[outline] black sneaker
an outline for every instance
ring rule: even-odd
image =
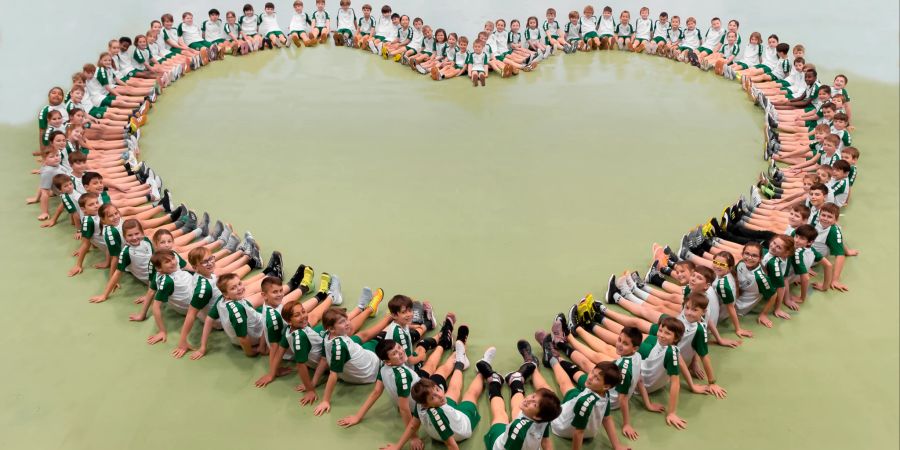
[[[544,331],[543,330],[535,332],[535,338],[541,345],[543,351],[542,360],[543,365],[547,368],[551,368],[550,362],[552,358],[559,358],[559,353],[553,344],[551,336]]]
[[[254,244],[256,243],[251,243],[249,250],[251,252],[247,255],[249,258],[248,264],[252,270],[258,269],[263,267],[262,261],[260,256],[259,247]]]
[[[679,259],[676,253],[672,250],[670,246],[666,245],[663,249],[664,252],[671,262],[677,262],[680,260]]]
[[[162,206],[167,213],[171,213],[173,211],[172,207],[171,196],[169,190],[165,189],[158,203],[159,206]]]
[[[278,251],[273,251],[268,262],[266,266],[263,270],[263,274],[267,276],[274,276],[282,280],[283,280],[284,276],[283,271],[283,263],[282,254]]]
[[[126,162],[123,165],[124,169],[125,167],[126,173],[130,176],[134,176],[135,174],[132,170],[130,163]]]
[[[659,272],[666,276],[667,276],[671,277],[672,275],[673,269],[667,266],[659,269]]]
[[[514,381],[521,381],[524,385],[524,383],[527,378],[520,371],[514,371],[507,374],[503,379],[507,385],[511,385]]]
[[[412,318],[411,323],[415,325],[424,325],[425,323],[424,308],[422,303],[415,300],[412,304]]]
[[[177,221],[181,216],[187,212],[187,208],[183,203],[169,213],[170,218],[173,223]]]
[[[493,369],[490,363],[482,359],[476,363],[476,369],[482,376],[485,380],[489,380],[494,373]]]
[[[660,261],[654,261],[650,267],[645,277],[645,282],[658,287],[662,287],[662,285],[665,280],[662,276],[658,267]]]
[[[306,265],[302,264],[298,266],[298,267],[288,282],[288,285],[291,291],[298,289],[303,278],[305,273]]]
[[[465,344],[469,335],[469,329],[467,325],[461,325],[459,328],[458,326],[456,340],[463,342]]]
[[[567,319],[568,325],[567,334],[574,334],[579,326],[583,325],[580,321],[577,312],[577,304],[573,304],[568,311]]]
[[[567,319],[563,313],[558,313],[554,320],[551,330],[551,335],[553,333],[554,341],[559,342],[565,342],[569,334],[569,327]]]
[[[532,351],[532,348],[529,342],[525,340],[519,340],[517,343],[517,349],[523,359],[524,363],[529,363],[536,364],[536,359]]]
[[[485,375],[485,380],[487,385],[496,384],[503,385],[505,380],[499,373],[493,372],[486,376]],[[479,368],[479,373],[481,373],[480,370]],[[478,364],[475,365],[478,367]],[[481,375],[484,376],[484,374]]]
[[[640,276],[637,271],[633,271],[631,274],[631,278],[635,285],[639,288],[643,288],[645,285],[644,281]]]
[[[615,283],[616,279],[614,274],[610,276],[608,284],[608,288],[605,295],[605,299],[607,303],[611,304],[615,304],[616,302],[614,295],[620,292]]]
[[[440,331],[438,340],[438,344],[445,350],[449,350],[453,346],[453,342],[452,335],[454,329],[455,317],[449,314],[448,314],[445,319]]]

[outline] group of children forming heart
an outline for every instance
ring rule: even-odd
[[[72,76],[71,90],[53,87],[39,117],[40,186],[28,203],[39,203],[41,227],[53,227],[64,214],[79,244],[70,277],[80,273],[86,254],[95,249],[103,256],[95,268],[108,270],[108,281],[91,302],[104,302],[116,291],[125,272],[148,287],[130,320],[143,321],[151,314],[158,330],[146,340],[153,345],[167,340],[166,307],[184,316],[173,357],[199,359],[209,352],[209,335],[220,330],[248,356],[266,355],[267,369],[255,384],[261,388],[281,376],[297,372],[303,405],[316,403],[314,415],[327,413],[338,382],[375,385],[356,413],[337,422],[346,428],[358,423],[386,390],[407,429],[391,448],[424,446],[418,430],[452,448],[471,437],[481,418],[476,403],[484,390],[489,398],[491,426],[483,441],[488,449],[548,449],[550,433],[571,440],[576,449],[603,428],[614,448],[622,448],[610,410],[621,410],[621,433],[636,440],[630,399],[637,391],[646,410],[665,414],[665,423],[682,430],[687,423],[676,413],[682,381],[691,393],[727,396],[714,372],[708,342],[735,349],[754,334],[742,326],[742,317],[753,312],[762,326],[773,327],[771,316],[786,320],[807,301],[810,289],[847,291],[840,278],[847,258],[858,252],[846,246],[838,219],[848,204],[860,153],[850,139],[850,99],[843,74],[835,77],[832,85],[820,84],[815,67],[804,59],[804,46],[783,44],[773,33],[764,44],[757,31],[743,47],[737,19],[729,21],[725,30],[717,17],[703,34],[691,16],[682,30],[680,17],[661,12],[655,21],[646,7],[633,22],[627,10],[616,21],[609,6],[596,18],[592,6],[571,13],[562,25],[551,7],[542,26],[531,16],[522,32],[518,19],[489,21],[468,48],[469,39],[396,13],[386,4],[377,19],[366,4],[360,16],[343,0],[333,20],[320,0],[310,15],[297,0],[287,35],[281,31],[272,2],[258,16],[248,3],[239,17],[229,10],[223,23],[216,8],[200,26],[187,11],[176,29],[170,13],[152,22],[147,33],[110,41],[108,50]],[[536,358],[527,339],[516,343],[523,365],[503,376],[491,366],[497,349],[490,347],[474,365],[478,373],[464,391],[462,374],[470,365],[466,347],[469,330],[452,312],[437,322],[432,306],[398,293],[387,301],[388,312],[364,329],[364,322],[377,315],[384,291],[364,288],[356,305],[345,310],[339,277],[301,264],[285,282],[282,257],[276,250],[264,265],[257,244],[248,231],[241,239],[229,225],[176,203],[158,175],[139,159],[141,129],[160,93],[183,75],[223,58],[269,48],[313,46],[331,36],[336,44],[366,49],[442,80],[467,73],[476,86],[493,70],[505,77],[530,70],[558,49],[566,53],[606,49],[667,56],[739,81],[751,100],[764,108],[767,121],[764,157],[770,164],[747,193],[713,219],[684,235],[679,250],[653,244],[651,268],[643,275],[630,270],[609,278],[604,304],[589,294],[554,319],[549,330],[534,333],[542,354]],[[651,402],[649,393],[669,387],[666,405]],[[187,341],[196,323],[203,324],[199,345]],[[558,390],[546,382],[539,365],[552,371]]]

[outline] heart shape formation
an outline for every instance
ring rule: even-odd
[[[85,91],[94,98],[79,100],[76,93],[68,105],[52,99],[41,118],[51,120],[55,110],[90,112],[89,128],[66,132],[64,127],[41,123],[46,135],[45,145],[52,147],[59,131],[70,138],[59,151],[67,162],[75,150],[91,148],[86,157],[91,168],[103,175],[109,185],[120,189],[111,196],[126,218],[139,218],[147,228],[175,231],[175,248],[184,251],[202,246],[227,248],[219,258],[228,261],[216,267],[246,274],[248,269],[264,268],[267,274],[283,275],[279,255],[274,255],[265,267],[251,235],[240,245],[228,226],[210,224],[208,219],[199,218],[183,206],[172,205],[169,193],[162,189],[160,178],[138,160],[140,130],[163,88],[189,71],[198,69],[230,52],[235,55],[290,43],[309,45],[328,40],[327,28],[317,36],[290,34],[290,39],[270,29],[263,35],[222,42],[193,41],[179,52],[161,53],[158,41],[156,50],[141,47],[132,51],[129,62],[120,55],[112,56],[113,65],[97,68]],[[769,76],[773,70],[790,71],[790,66],[777,67],[727,64],[741,50],[723,38],[721,43],[726,52],[703,58],[702,47],[657,45],[658,52],[705,69],[715,68],[716,73],[730,79],[740,78],[747,94],[765,110],[767,124],[764,157],[773,161],[746,197],[727,208],[721,219],[715,218],[685,235],[678,252],[659,246],[653,254],[653,263],[646,276],[611,277],[606,299],[611,303],[622,302],[633,315],[645,319],[659,313],[679,314],[682,297],[671,290],[672,281],[662,278],[676,261],[687,260],[698,266],[715,268],[723,262],[710,254],[731,254],[733,259],[741,259],[741,243],[781,238],[774,229],[787,223],[786,203],[779,198],[804,198],[802,172],[814,166],[840,166],[833,154],[824,153],[807,137],[819,120],[807,118],[838,96],[844,101],[850,101],[842,84],[829,88],[826,98],[814,77],[811,82],[793,78],[794,84]],[[504,77],[532,70],[555,49],[566,51],[616,48],[618,37],[634,35],[646,22],[626,23],[627,27],[616,26],[612,41],[602,32],[594,36],[580,28],[578,40],[558,40],[540,34],[539,45],[523,40],[524,48],[499,58],[487,58],[479,65],[477,46],[475,55],[464,57],[462,67],[470,69],[473,85],[484,85],[482,74],[494,69]],[[436,50],[422,59],[424,45],[390,47],[383,43],[336,31],[334,43],[368,49],[386,58],[390,57],[438,80],[461,74],[455,57],[443,65],[431,57],[443,53]],[[554,333],[582,332],[605,319],[625,326],[639,323],[598,305],[589,296],[555,321]],[[599,329],[593,338],[582,333],[576,344],[566,344],[568,337],[548,336],[550,354],[562,347],[569,354],[577,352],[592,363],[604,358],[602,348],[615,344],[615,335]],[[789,266],[797,253],[786,253],[780,241],[762,274],[770,278],[784,277],[773,273]],[[739,286],[728,292],[715,290],[705,315],[708,319],[729,304],[728,296],[752,287]],[[773,309],[765,308],[763,313],[780,313],[781,302],[800,307],[783,288],[774,295]],[[851,179],[845,184],[838,175],[826,193],[843,201]],[[849,134],[842,129],[830,129],[828,134],[837,134],[844,154],[853,155]],[[623,39],[622,49],[643,52],[650,42]],[[686,43],[683,31],[669,28],[666,42],[674,44]],[[122,233],[120,221],[119,226],[95,224],[100,235]],[[105,89],[119,79],[123,84],[111,88],[116,97],[98,96],[97,85]],[[711,325],[709,330],[720,345],[737,345],[734,341],[722,337]],[[813,112],[797,108],[798,100],[815,98]],[[843,238],[838,228],[837,237],[825,236],[826,247]],[[195,27],[188,23],[179,34],[190,37]],[[815,164],[807,164],[806,145],[812,150]],[[822,288],[842,289],[840,282],[833,280]],[[713,284],[720,288],[728,273],[718,276]],[[130,245],[123,234],[117,238],[119,247]],[[774,159],[782,160],[793,167],[779,169]],[[70,129],[78,129],[80,124],[73,113]],[[420,38],[418,30],[410,30],[410,40]],[[815,214],[829,210],[813,203]],[[833,233],[830,224],[816,233]],[[492,34],[488,46],[500,44]],[[143,196],[150,196],[151,206],[144,205]],[[760,56],[771,51],[759,45]],[[509,36],[507,44],[515,44],[517,38]],[[564,33],[565,28],[549,26],[544,31],[556,28]],[[696,31],[697,44],[705,43]],[[711,386],[708,392],[724,395]],[[125,70],[124,65],[129,63],[134,70]],[[313,27],[303,30],[314,35]],[[807,84],[798,90],[800,80]],[[763,201],[762,194],[773,198]],[[734,262],[725,262],[733,270]]]

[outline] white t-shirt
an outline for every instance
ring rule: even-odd
[[[260,338],[263,334],[265,330],[264,320],[261,314],[253,308],[252,304],[248,300],[244,299],[232,301],[221,296],[216,300],[215,307],[211,308],[209,312],[209,318],[217,320],[221,323],[223,330],[234,345],[239,345],[238,337],[247,337],[254,341]]]
[[[376,380],[381,362],[375,353],[364,348],[349,336],[328,337],[324,339],[325,355],[331,371],[337,374],[341,380],[353,384],[371,384]]]

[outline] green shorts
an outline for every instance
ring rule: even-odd
[[[360,31],[359,34],[359,36],[368,36],[371,34],[367,32]]]
[[[666,38],[665,37],[657,36],[652,39],[654,43],[655,42],[660,43],[664,43],[666,42]]]
[[[299,38],[303,39],[303,34],[307,34],[307,32],[306,31],[302,31],[294,30],[289,32],[289,35],[292,36],[296,35]]]
[[[634,38],[634,42],[635,41],[639,43],[642,43],[648,41],[648,39],[640,38]]]
[[[794,98],[793,94],[789,91],[785,92],[785,97],[789,100],[793,100]]]
[[[581,41],[581,39],[577,38],[571,38],[573,39],[568,39],[568,41],[567,42],[573,45],[575,45]]]
[[[598,36],[596,32],[592,31],[585,34],[582,40],[586,42],[590,40],[590,39],[597,38]]]
[[[618,36],[618,39],[629,40],[627,39],[632,39],[632,36],[630,35],[626,35],[628,36]]]
[[[499,61],[504,61],[506,57],[507,56],[512,52],[510,51],[493,56]]]
[[[380,35],[374,35],[374,39],[375,39],[382,42],[386,42],[389,40],[385,37]]]
[[[350,337],[352,341],[358,344],[363,348],[372,352],[374,352],[378,342],[375,340],[371,340],[367,342],[363,343],[361,337],[354,335]]]
[[[116,98],[116,96],[112,94],[108,94],[101,102],[100,106],[103,107],[107,107],[111,106],[113,102]]]
[[[211,42],[212,45],[217,45],[225,42],[225,39],[217,39]]]
[[[103,106],[98,106],[100,107],[92,107],[88,114],[93,117],[98,119],[102,118],[105,114],[107,110],[107,107]]]
[[[614,37],[613,34],[604,33],[599,35],[599,38],[603,39],[606,38],[610,38]]]
[[[767,74],[771,74],[771,68],[763,64],[758,64],[753,68],[761,69]]]
[[[319,31],[320,35],[325,28],[326,27],[317,27],[319,26],[315,27],[315,28]]]
[[[338,29],[337,31],[342,34],[350,36],[353,36],[353,31],[349,29]]]
[[[418,50],[409,46],[406,46],[407,51],[411,51],[413,52],[410,56],[418,54]]]
[[[480,421],[480,415],[475,404],[470,401],[463,401],[457,405],[455,401],[447,397],[446,401],[448,405],[464,414],[470,421],[472,430],[475,429]]]
[[[678,48],[678,52],[679,51],[693,50],[691,51],[695,50],[691,48],[686,46],[679,46]]]
[[[180,54],[182,53],[182,49],[173,47],[169,49],[172,53],[176,54]]]
[[[711,49],[701,46],[699,48],[698,46],[697,52],[704,52],[708,54],[711,54],[715,52]]]
[[[199,41],[189,44],[189,47],[194,50],[199,50],[203,48],[207,48],[211,45],[209,42],[205,41]]]
[[[750,67],[745,63],[741,62],[737,62],[734,64],[736,64],[742,68],[743,69],[747,69]]]
[[[280,31],[275,30],[277,31],[272,31],[266,34],[265,37],[271,39],[271,36],[283,36],[283,33]]]
[[[787,81],[783,79],[781,79],[775,78],[773,75],[773,81],[777,83],[783,87],[787,88],[790,86],[790,82]]]
[[[454,68],[457,70],[460,70],[464,68],[464,67],[457,64],[454,64]]]
[[[509,424],[500,423],[496,423],[492,424],[488,432],[484,437],[485,448],[489,450],[493,448],[496,440],[506,433]]]

